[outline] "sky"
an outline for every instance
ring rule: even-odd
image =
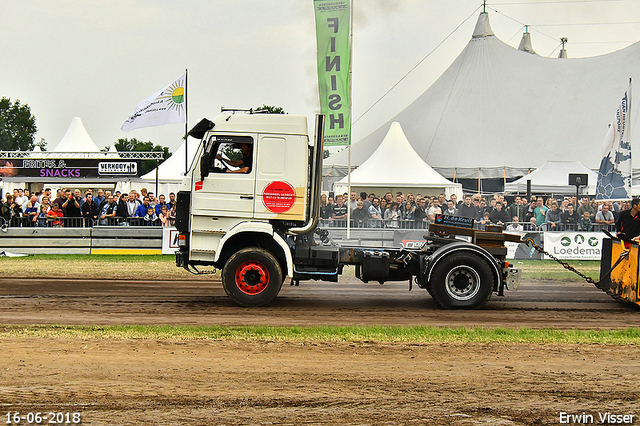
[[[185,128],[180,123],[125,132],[119,129],[138,103],[171,83],[188,69],[188,128],[204,117],[212,119],[224,108],[255,108],[264,104],[279,106],[289,113],[307,115],[311,127],[319,107],[317,83],[315,29],[313,0],[1,0],[0,29],[0,96],[29,105],[38,127],[36,141],[44,138],[50,151],[60,142],[73,118],[79,116],[98,148],[108,147],[121,138],[134,138],[168,147],[173,151],[180,145]],[[410,104],[434,82],[466,46],[483,5],[479,0],[432,1],[416,0],[353,0],[353,143],[369,134]],[[566,47],[569,58],[595,56],[624,48],[640,38],[640,0],[499,0],[486,6],[495,36],[517,49],[525,26],[529,25],[534,50],[543,57],[557,57],[561,37],[569,38]]]

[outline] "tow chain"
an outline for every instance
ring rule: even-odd
[[[549,253],[541,247],[536,244],[531,238],[528,238],[522,242],[527,244],[531,244],[532,247],[539,252],[547,256],[558,263],[566,269],[576,274],[582,278],[587,282],[594,285],[598,288],[606,292],[616,299],[617,297],[611,292],[609,288],[603,288],[600,286],[600,282],[608,277],[615,268],[620,264],[622,260],[628,257],[629,252],[630,251],[626,250],[622,252],[619,258],[616,262],[606,274],[602,276],[600,281],[596,281],[592,278],[585,275],[566,262],[564,262],[553,255]]]

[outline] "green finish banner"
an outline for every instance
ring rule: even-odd
[[[324,146],[350,145],[351,118],[350,113],[350,63],[351,57],[350,43],[350,0],[314,0],[315,16],[316,21],[318,77],[321,112],[326,116],[324,138]]]

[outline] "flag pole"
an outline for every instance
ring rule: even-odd
[[[352,74],[353,52],[353,0],[350,0],[350,36],[349,71],[349,116],[348,151],[348,187],[347,210],[347,239],[350,239],[350,234],[351,226],[350,228],[351,210],[350,202],[351,186],[351,150],[352,104]]]
[[[632,79],[630,76],[629,80],[629,84],[628,109],[628,116],[629,118],[628,123],[628,127],[629,143],[630,147],[629,151],[630,155],[630,181],[629,196],[632,200],[633,198],[632,190],[633,186],[633,158],[631,146],[632,146],[631,135],[631,129],[632,117],[631,113],[632,103]]]
[[[185,135],[184,139],[185,151],[185,176],[188,171],[188,98],[187,89],[188,73],[188,69],[185,69],[185,94],[184,92],[185,100]]]
[[[155,172],[156,170],[155,177],[155,194],[158,194],[159,197],[159,161],[157,158],[155,161],[156,165]]]

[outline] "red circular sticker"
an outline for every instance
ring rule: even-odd
[[[267,209],[275,213],[282,213],[291,209],[295,202],[295,190],[289,183],[282,181],[275,181],[266,186],[263,192],[263,202]]]

